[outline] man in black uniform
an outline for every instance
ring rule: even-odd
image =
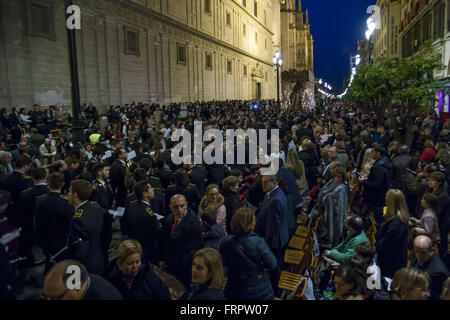
[[[190,207],[194,212],[198,212],[198,207],[201,199],[200,194],[196,188],[194,184],[189,183],[189,177],[184,169],[177,169],[174,174],[174,180],[175,184],[169,186],[166,191],[166,217],[169,213],[169,202],[173,195],[180,194],[184,195],[188,202]]]
[[[66,246],[68,237],[70,224],[74,214],[73,208],[68,202],[67,197],[60,194],[65,182],[65,178],[63,174],[59,172],[53,172],[48,177],[48,183],[49,193],[36,198],[35,224],[41,247],[46,258],[45,274],[51,268],[50,257],[54,255]],[[60,261],[62,257],[55,258],[55,261]]]
[[[127,222],[129,230],[129,237],[138,241],[142,244],[144,258],[154,264],[159,262],[159,248],[161,226],[155,214],[150,206],[150,201],[154,196],[154,192],[152,186],[146,181],[138,181],[134,187],[134,193],[137,199],[130,202],[127,208]]]
[[[112,237],[112,230],[113,216],[109,213],[109,209],[111,209],[113,204],[113,195],[112,190],[110,186],[107,182],[109,178],[110,172],[110,167],[102,163],[97,163],[93,168],[93,172],[95,179],[93,182],[93,188],[91,198],[90,200],[98,203],[102,207],[103,211],[103,224],[102,243],[102,247],[105,259],[105,263],[107,263],[109,256],[108,251],[111,243]]]
[[[103,226],[103,211],[99,204],[95,202],[88,202],[92,192],[92,185],[86,180],[81,179],[72,181],[70,187],[68,195],[68,201],[75,209],[75,213],[70,226],[69,237],[69,243],[71,245],[71,252],[70,256],[74,259],[83,263],[87,268],[90,273],[102,275],[104,267],[104,260],[101,241]]]
[[[196,186],[199,194],[200,198],[205,194],[205,189],[208,176],[208,171],[204,165],[202,164],[195,165],[193,164],[183,164],[183,166],[187,172],[190,182]]]
[[[27,266],[37,265],[45,261],[43,259],[36,261],[32,253],[34,234],[34,220],[36,204],[36,200],[38,197],[49,193],[47,185],[47,179],[48,173],[45,168],[36,168],[32,170],[32,175],[34,186],[22,192],[21,197],[19,210],[20,214],[20,223],[22,228],[22,232],[19,241],[19,255],[27,259],[24,264]]]
[[[164,168],[164,160],[162,159],[157,159],[154,164],[154,168],[153,171],[152,176],[159,178],[163,189],[167,189],[170,184],[171,184],[172,180],[172,172],[170,169]]]
[[[122,148],[116,152],[116,160],[112,163],[111,168],[111,180],[113,189],[115,192],[117,204],[118,207],[125,207],[126,201],[127,193],[125,185],[125,179],[127,166],[126,162],[128,155],[126,151]]]
[[[102,163],[104,162],[103,159],[102,159],[105,153],[105,149],[101,145],[97,145],[94,149],[92,155],[93,153],[93,157],[87,161],[86,170],[92,174],[95,179],[95,174],[93,174],[93,167],[98,163]]]
[[[13,202],[13,204],[8,212],[8,220],[14,225],[18,227],[20,224],[19,218],[20,200],[21,192],[33,186],[33,182],[30,176],[26,175],[31,167],[31,159],[25,156],[19,156],[16,161],[16,164],[14,172],[7,175],[3,178],[2,184],[6,190],[10,192]]]
[[[149,202],[152,208],[156,213],[164,215],[164,213],[166,210],[166,201],[164,191],[162,188],[161,180],[157,177],[151,175],[152,167],[152,161],[148,159],[142,159],[139,163],[139,168],[144,169],[148,177],[148,181],[153,188],[155,194],[154,198]]]

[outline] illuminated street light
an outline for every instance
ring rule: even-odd
[[[280,106],[280,97],[279,90],[280,92],[279,85],[279,69],[282,65],[283,61],[281,58],[281,55],[279,50],[277,50],[273,58],[273,62],[275,65],[277,69],[277,100],[279,108]]]

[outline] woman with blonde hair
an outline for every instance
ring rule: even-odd
[[[190,286],[179,300],[225,300],[223,288],[225,278],[222,261],[220,254],[216,249],[210,248],[204,248],[199,250],[193,255],[192,274],[192,281]]]
[[[111,262],[109,269],[113,271],[106,272],[107,278],[119,291],[126,300],[171,300],[171,296],[167,287],[161,279],[153,270],[150,264],[142,261],[143,253],[141,244],[135,240],[129,239],[121,242],[117,249],[117,258]]]
[[[308,186],[305,173],[305,167],[302,160],[299,159],[297,154],[295,151],[291,150],[287,154],[285,167],[292,172],[296,179],[296,183],[298,188],[299,188],[300,194],[304,194],[308,189]]]
[[[224,197],[220,194],[219,190],[219,186],[216,184],[211,184],[206,187],[205,195],[200,202],[199,207],[199,214],[200,218],[204,213],[214,211],[216,215],[216,220],[217,224],[223,228],[226,234],[226,208],[224,204]]]
[[[409,212],[404,195],[399,189],[390,189],[386,195],[386,213],[384,217],[384,221],[380,224],[376,237],[376,249],[378,256],[377,262],[384,277],[392,278],[397,270],[407,266],[408,240],[408,232]]]
[[[430,297],[429,286],[430,282],[430,278],[427,273],[415,268],[410,267],[406,268],[403,268],[397,271],[394,276],[390,286],[392,293],[392,300],[426,300]]]

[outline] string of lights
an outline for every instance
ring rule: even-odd
[[[366,22],[367,24],[368,29],[366,30],[365,35],[367,40],[370,41],[371,37],[375,31],[377,26],[376,21],[373,17],[369,17]],[[357,73],[356,67],[355,66],[352,70],[350,79],[349,83],[347,87],[343,93],[337,96],[340,100],[341,99],[348,93],[348,90],[352,84],[353,81]],[[356,66],[360,64],[361,62],[361,57],[359,54],[355,56],[356,60],[355,62]],[[369,62],[371,62],[371,52],[369,55]]]

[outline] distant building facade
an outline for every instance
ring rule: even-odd
[[[401,57],[401,40],[399,34],[399,29],[398,27],[401,21],[401,0],[379,0],[375,3],[380,9],[379,20],[377,23],[377,28],[374,33],[372,41],[373,41],[373,51],[372,55],[375,62],[380,58],[397,59]]]
[[[281,47],[280,1],[273,0],[73,0],[81,8],[81,30],[76,31],[79,77],[81,101],[103,106],[129,103],[133,101],[153,102],[163,104],[186,101],[204,101],[234,99],[272,99],[276,97],[276,75],[272,60],[274,52]],[[71,105],[70,79],[64,1],[50,0],[22,0],[18,1],[0,0],[0,103],[2,107],[61,104]],[[295,60],[295,65],[310,66],[313,60],[308,46],[312,40],[304,37],[305,61]]]

